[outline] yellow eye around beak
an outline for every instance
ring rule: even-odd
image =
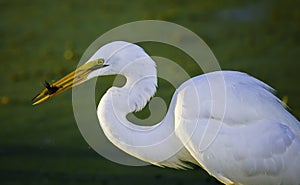
[[[78,68],[74,71],[63,77],[57,81],[52,84],[50,84],[47,82],[44,83],[44,86],[47,87],[32,99],[33,103],[32,105],[36,105],[41,103],[56,95],[69,89],[86,81],[89,74],[94,71],[98,69],[103,67],[104,61],[104,59],[98,59],[86,63]]]

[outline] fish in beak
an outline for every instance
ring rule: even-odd
[[[43,90],[37,95],[32,99],[33,103],[32,105],[36,105],[41,103],[49,99],[54,96],[59,94],[67,90],[84,82],[88,80],[88,75],[92,72],[103,67],[104,65],[104,59],[97,59],[86,63],[78,68],[74,71],[63,77],[57,81],[52,84],[49,84],[46,80],[44,84],[45,88],[44,90]]]

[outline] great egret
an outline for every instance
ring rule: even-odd
[[[95,77],[107,75],[122,74],[128,79],[123,87],[111,87],[102,98],[98,106],[97,113],[100,124],[105,134],[112,143],[124,151],[140,159],[159,166],[165,166],[175,168],[189,168],[188,163],[193,163],[202,167],[211,175],[226,184],[271,184],[300,185],[300,122],[286,110],[279,99],[272,94],[273,89],[264,83],[244,73],[231,71],[222,71],[212,72],[189,79],[178,88],[174,94],[167,113],[164,118],[159,124],[152,126],[139,126],[128,121],[126,115],[134,111],[141,110],[156,91],[157,83],[155,62],[150,58],[142,48],[134,44],[122,41],[117,41],[106,44],[102,47],[83,65],[76,70],[51,85],[46,82],[46,88],[39,95],[34,98],[34,106],[72,87]],[[226,94],[218,90],[218,76],[222,76]],[[217,91],[211,92],[212,87],[216,87]],[[219,108],[225,105],[225,109]]]

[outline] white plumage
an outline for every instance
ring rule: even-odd
[[[141,110],[155,93],[157,85],[156,67],[155,63],[146,53],[143,49],[136,45],[121,41],[115,41],[100,48],[87,63],[100,59],[104,59],[103,67],[98,67],[91,71],[85,80],[95,77],[116,74],[123,74],[127,80],[123,87],[113,87],[109,89],[100,101],[97,112],[100,124],[105,134],[111,142],[124,151],[140,159],[159,166],[165,166],[175,168],[189,168],[188,162],[193,163],[202,167],[210,174],[225,184],[235,184],[256,185],[260,184],[269,185],[279,184],[300,185],[300,123],[282,106],[282,102],[273,94],[273,89],[264,83],[244,73],[231,71],[217,71],[195,77],[185,82],[178,88],[173,96],[168,112],[161,122],[153,126],[139,126],[127,121],[126,114]]]
[[[191,84],[179,91],[175,111],[177,129],[177,135],[182,141],[186,141],[185,147],[198,162],[212,175],[224,183],[229,184],[300,184],[300,161],[299,122],[287,111],[283,107],[280,100],[273,95],[270,87],[258,80],[243,73],[228,71],[222,72],[214,72],[191,79],[196,86],[196,90]],[[224,77],[226,88],[226,106],[224,114],[216,108],[211,111],[210,105],[209,101],[213,101],[210,97],[210,89],[207,78],[210,79],[210,83],[214,83],[214,79],[217,79],[220,74]],[[200,107],[196,113],[191,113],[190,108],[195,106]],[[195,95],[199,95],[199,102],[192,100]],[[213,104],[218,106],[218,101]]]
[[[140,47],[126,42],[113,42],[101,48],[91,59],[104,58],[105,63],[109,67],[101,68],[89,77],[116,74],[122,74],[128,79],[125,86],[120,88],[112,87],[102,98],[98,107],[98,118],[103,129],[109,140],[124,151],[140,159],[156,165],[177,168],[187,167],[185,161],[200,165],[209,173],[225,184],[290,184],[300,185],[300,124],[282,105],[281,101],[273,94],[273,89],[262,82],[244,73],[231,71],[219,71],[197,76],[187,81],[177,89],[172,99],[168,112],[162,122],[157,125],[149,127],[134,125],[125,118],[128,113],[142,109],[155,92],[157,81],[155,63]]]

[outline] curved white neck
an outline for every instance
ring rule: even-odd
[[[156,75],[146,75],[142,77],[136,78],[136,76],[127,75],[127,82],[124,87],[120,88],[114,87],[110,88],[106,94],[101,99],[98,109],[98,115],[101,126],[105,134],[111,142],[124,151],[142,160],[155,164],[160,163],[174,156],[182,147],[180,142],[175,135],[174,130],[174,118],[173,113],[175,105],[171,104],[168,112],[163,120],[159,124],[152,126],[138,126],[128,121],[126,117],[128,113],[138,110],[144,107],[148,101],[155,92],[156,88]]]

